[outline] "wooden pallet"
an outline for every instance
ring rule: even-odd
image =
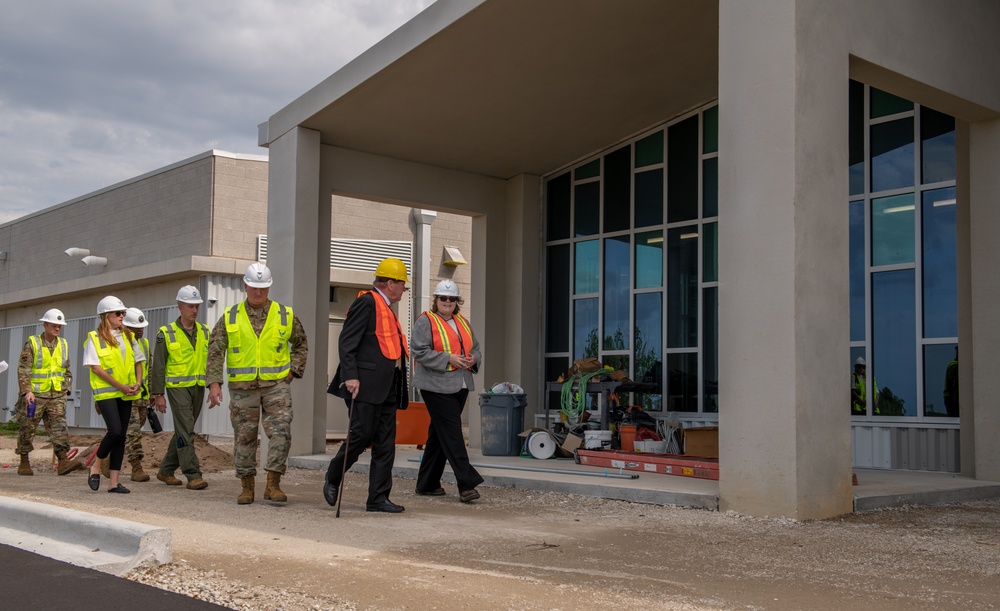
[[[576,463],[585,465],[614,468],[647,473],[654,473],[713,480],[719,480],[719,466],[717,458],[711,458],[681,455],[653,454],[606,450],[594,450],[578,449],[576,453]]]

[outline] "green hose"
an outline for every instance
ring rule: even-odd
[[[563,384],[561,390],[561,412],[565,414],[567,423],[571,425],[578,423],[581,416],[586,409],[586,388],[591,378],[601,375],[609,375],[614,372],[611,368],[605,367],[600,370],[571,375]]]

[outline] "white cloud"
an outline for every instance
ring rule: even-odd
[[[0,224],[214,148],[249,154],[267,154],[256,146],[257,125],[424,9],[432,0],[184,0],[141,2],[130,0],[37,0],[8,4],[0,24]]]

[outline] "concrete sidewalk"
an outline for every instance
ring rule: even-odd
[[[506,487],[556,492],[650,504],[673,505],[714,510],[719,510],[719,481],[689,477],[602,468],[576,464],[573,459],[555,459],[541,460],[516,456],[484,456],[480,450],[469,448],[470,459],[485,480],[483,486]],[[870,469],[856,469],[859,486],[853,487],[855,512],[868,511],[881,508],[950,503],[1000,498],[1000,483],[972,479],[951,473]],[[415,481],[422,452],[414,446],[397,446],[393,476]],[[289,457],[288,465],[301,468],[326,470],[333,453]],[[352,468],[352,472],[367,472],[371,453],[366,451]],[[446,483],[456,483],[450,469],[446,467],[443,479]],[[638,475],[635,479],[618,477],[627,474]]]

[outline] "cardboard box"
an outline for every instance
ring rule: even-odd
[[[684,443],[684,455],[692,456],[719,458],[718,427],[700,427],[693,428],[683,429]]]

